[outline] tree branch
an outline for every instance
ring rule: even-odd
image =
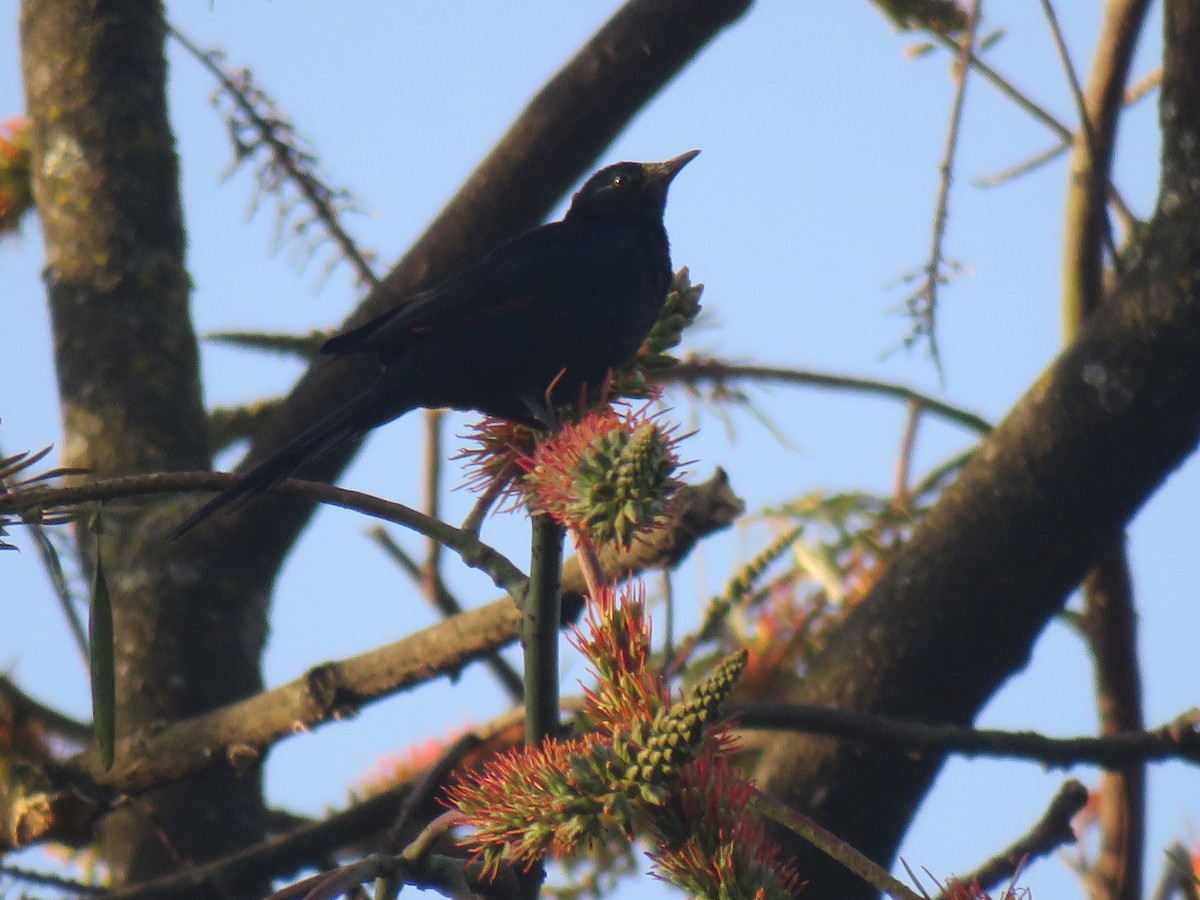
[[[1084,317],[1098,306],[1103,295],[1103,258],[1106,240],[1111,240],[1107,214],[1107,204],[1117,128],[1133,56],[1150,5],[1149,0],[1116,0],[1106,4],[1102,30],[1079,113],[1082,140],[1076,140],[1069,164],[1069,180],[1064,229],[1064,319],[1067,336],[1073,336],[1078,330]]]
[[[1021,759],[1051,767],[1094,765],[1111,770],[1147,762],[1186,761],[1200,764],[1200,710],[1194,710],[1152,731],[1131,731],[1095,737],[1052,738],[1035,732],[1015,732],[916,722],[846,709],[778,704],[732,704],[727,709],[739,728],[815,734],[889,747],[910,754],[927,754],[934,757],[949,754],[970,757]]]
[[[993,427],[987,420],[976,414],[900,384],[860,377],[786,367],[734,363],[710,357],[690,356],[674,366],[650,373],[650,379],[656,383],[694,385],[700,382],[711,382],[719,385],[731,382],[774,383],[821,388],[899,400],[981,435],[989,433]]]
[[[138,733],[118,742],[114,767],[104,770],[93,747],[65,765],[46,765],[46,777],[54,781],[53,790],[65,790],[95,813],[116,793],[132,794],[212,768],[243,768],[256,765],[267,748],[282,738],[356,712],[370,702],[455,670],[508,644],[516,638],[521,615],[511,599],[506,597],[442,622],[388,645],[360,655],[314,667],[294,681],[202,715]],[[610,578],[677,564],[703,537],[729,526],[743,508],[720,471],[706,483],[682,487],[673,498],[661,527],[623,553],[605,554],[601,559]],[[182,483],[217,485],[230,476],[206,473],[110,480],[107,484],[56,489],[77,494],[92,489],[158,481],[178,490]],[[563,595],[580,594],[586,587],[577,559],[569,559],[562,570]],[[291,482],[289,489],[315,489],[328,498],[355,494],[329,486]],[[38,840],[52,839],[57,831],[80,823],[50,821],[35,834]],[[0,823],[12,820],[12,810],[0,809]],[[8,834],[0,837],[0,846],[14,842]],[[80,771],[91,785],[78,783]]]
[[[1064,783],[1043,816],[1028,833],[971,873],[954,878],[953,882],[987,891],[999,883],[1013,878],[1033,860],[1047,855],[1066,843],[1075,843],[1076,836],[1071,826],[1071,820],[1086,804],[1089,795],[1086,787],[1077,780],[1071,779]],[[964,895],[948,889],[938,896],[937,900]]]
[[[1082,620],[1093,661],[1101,731],[1105,736],[1137,731],[1144,727],[1140,670],[1137,651],[1137,631],[1131,574],[1124,539],[1119,539],[1111,545],[1085,579],[1083,586],[1084,609]],[[1099,851],[1089,878],[1101,900],[1134,900],[1141,896],[1145,832],[1145,765],[1133,760],[1126,768],[1103,773],[1098,791]]]

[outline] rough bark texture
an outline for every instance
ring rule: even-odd
[[[1200,431],[1200,164],[1200,12],[1195,1],[1167,3],[1167,46],[1162,99],[1163,169],[1159,207],[1146,238],[1131,256],[1129,272],[1068,348],[993,433],[869,596],[840,629],[791,700],[877,712],[920,721],[968,723],[1004,680],[1024,666],[1034,640],[1080,580],[1165,477],[1195,449]],[[868,855],[887,864],[942,760],[935,757],[917,759],[813,737],[775,737],[757,772],[761,785],[803,809]],[[811,898],[861,898],[872,893],[838,866],[795,844]]]
[[[178,189],[178,166],[165,106],[164,16],[156,0],[26,0],[21,9],[22,62],[33,141],[35,192],[46,242],[46,273],[65,435],[64,462],[104,475],[201,468],[209,464],[204,413],[200,401],[196,343],[188,311],[189,283],[183,260],[185,243]],[[114,606],[119,735],[218,707],[258,690],[264,612],[215,578],[192,579],[190,589],[175,579],[153,529],[142,512],[106,512],[101,548]],[[161,874],[186,863],[213,858],[261,837],[259,781],[255,770],[239,778],[226,769],[148,796],[109,817],[104,828],[105,851],[117,885]]]

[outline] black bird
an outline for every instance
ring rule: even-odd
[[[417,407],[452,407],[542,427],[552,421],[554,406],[577,402],[583,389],[595,398],[611,370],[632,358],[655,323],[672,278],[668,240],[662,220],[671,179],[700,152],[693,150],[662,163],[620,162],[599,171],[582,184],[562,221],[537,227],[501,245],[482,260],[431,289],[411,296],[375,319],[329,339],[320,350],[329,355],[374,354],[383,370],[369,389],[305,431],[210,500],[171,534],[179,537],[221,507],[251,497],[282,481],[306,462]]]

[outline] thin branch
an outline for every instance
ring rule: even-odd
[[[63,571],[59,554],[41,525],[34,522],[31,526],[34,544],[42,564],[84,664],[88,666],[89,653],[86,629],[79,615],[74,597]],[[54,475],[48,474],[37,476],[27,483],[21,476],[32,466],[38,463],[48,454],[50,446],[34,454],[22,453],[9,457],[0,452],[0,496],[38,482]],[[0,549],[4,546],[2,538],[4,531],[0,521]]]
[[[1104,251],[1107,247],[1114,266],[1120,266],[1107,211],[1116,133],[1136,44],[1147,15],[1150,0],[1114,0],[1105,6],[1102,32],[1098,40],[1086,91],[1081,88],[1074,74],[1050,0],[1041,0],[1065,69],[1078,112],[1083,140],[1075,143],[1071,160],[1064,232],[1064,317],[1068,341],[1074,337],[1086,316],[1098,306],[1104,293]]]
[[[53,874],[10,865],[0,865],[0,877],[4,877],[29,884],[73,893],[77,895],[91,896],[104,894],[103,888]]]
[[[1088,108],[1051,0],[1039,0],[1079,116],[1081,140],[1074,147],[1072,181],[1067,207],[1066,239],[1067,251],[1064,269],[1064,309],[1076,311],[1066,316],[1068,341],[1074,334],[1086,310],[1098,304],[1102,290],[1103,268],[1103,247],[1107,246],[1112,259],[1117,260],[1117,254],[1104,204],[1108,181],[1107,163],[1110,154],[1102,154]]]
[[[981,435],[986,435],[993,429],[992,424],[978,415],[902,385],[867,378],[783,367],[737,364],[714,358],[691,356],[672,368],[653,373],[651,377],[656,383],[671,384],[692,384],[699,381],[709,381],[719,384],[736,381],[775,383],[822,388],[883,397],[917,405],[940,418]]]
[[[1126,107],[1132,106],[1149,96],[1151,91],[1161,86],[1162,78],[1162,70],[1161,66],[1144,76],[1125,90],[1123,101]]]
[[[971,873],[954,878],[952,882],[985,891],[1002,882],[1010,880],[1031,861],[1051,853],[1062,845],[1076,842],[1076,836],[1071,826],[1071,819],[1086,805],[1088,798],[1087,788],[1077,780],[1071,779],[1064,783],[1041,818],[1028,833]],[[945,890],[936,900],[965,896],[961,891]]]
[[[444,410],[425,410],[423,415],[424,433],[424,463],[423,512],[432,518],[440,518],[441,487],[443,464],[443,434]],[[436,540],[428,539],[425,560],[421,570],[421,584],[431,602],[435,602],[439,594],[444,591],[441,567],[441,555],[442,545]]]
[[[1105,552],[1083,582],[1084,609],[1082,619],[1093,661],[1101,734],[1108,735],[1137,732],[1144,728],[1141,679],[1137,648],[1137,630],[1131,573],[1124,540],[1118,540]],[[1103,900],[1132,900],[1141,896],[1145,830],[1145,763],[1134,763],[1118,771],[1104,772],[1099,785],[1097,819],[1100,831],[1099,852],[1086,878]]]
[[[925,268],[925,279],[921,287],[906,302],[915,321],[913,339],[923,335],[928,342],[930,354],[940,378],[945,380],[936,333],[936,316],[939,286],[947,279],[941,272],[945,260],[943,248],[947,228],[949,199],[962,116],[965,105],[965,95],[978,25],[982,0],[972,0],[965,27],[960,38],[958,77],[951,110],[940,171],[939,186],[933,219],[930,252]]]
[[[1058,135],[1063,142],[1070,142],[1073,138],[1072,131],[1051,113],[1031,99],[1027,94],[1013,84],[972,51],[969,65],[1005,96],[1033,118]],[[945,48],[956,55],[962,52],[962,44],[949,35],[934,33],[933,38]]]
[[[324,185],[316,171],[316,161],[311,153],[299,150],[293,143],[296,137],[294,128],[280,117],[264,93],[250,83],[248,70],[233,76],[219,64],[220,54],[214,51],[203,51],[181,32],[168,23],[168,33],[216,79],[221,89],[245,118],[244,124],[229,122],[235,142],[236,164],[254,151],[254,145],[243,142],[239,136],[242,129],[249,127],[257,137],[258,144],[268,149],[272,163],[296,188],[312,210],[312,216],[321,223],[328,237],[334,241],[342,258],[350,262],[360,283],[375,289],[380,282],[365,254],[343,226],[340,217],[350,193]],[[281,177],[269,176],[267,185],[259,174],[260,187],[270,188]],[[315,252],[316,246],[310,244],[307,253]],[[307,223],[302,223],[300,230],[306,230]],[[265,111],[258,108],[265,103]]]
[[[0,675],[0,719],[14,727],[18,724],[31,723],[51,736],[73,746],[83,746],[92,739],[92,730],[89,724],[79,721],[28,696],[8,676]]]
[[[1073,140],[1058,143],[1015,165],[990,175],[972,179],[971,184],[976,187],[985,188],[998,187],[1031,173],[1066,154],[1073,146]]]
[[[376,526],[368,531],[368,536],[419,585],[422,579],[422,567],[392,537],[382,526]],[[514,702],[523,703],[524,689],[520,674],[498,653],[488,653],[484,659],[485,664],[490,668],[502,687]],[[463,612],[464,608],[455,596],[447,589],[443,580],[438,577],[431,593],[427,597],[438,612],[447,619]]]
[[[488,574],[497,586],[519,599],[525,590],[526,577],[512,562],[472,534],[424,515],[408,507],[370,495],[319,482],[289,479],[272,488],[272,492],[303,496],[317,502],[344,508],[398,524],[439,541],[457,553],[463,562]],[[66,510],[93,502],[103,502],[182,492],[219,490],[235,481],[238,476],[226,473],[193,472],[189,473],[161,473],[104,479],[88,483],[56,487],[37,486],[0,495],[0,517],[34,509],[49,510],[45,515],[60,515]]]
[[[972,55],[971,66],[1024,111],[1056,134],[1060,140],[1057,144],[1021,163],[993,175],[973,180],[974,185],[984,187],[994,187],[1033,171],[1078,146],[1081,135],[1075,133],[1052,114],[976,56]],[[1161,69],[1151,73],[1125,91],[1122,101],[1127,107],[1136,104],[1161,82]],[[1107,188],[1107,196],[1127,230],[1136,220],[1114,185],[1110,183]],[[1112,141],[1107,124],[1114,116],[1106,110],[1100,110],[1099,114],[1091,116],[1097,141],[1100,137]],[[1109,25],[1126,21],[1129,4],[1125,4],[1116,14],[1107,14],[1105,20],[1107,36]],[[960,46],[946,35],[934,35],[938,41],[953,52],[958,52]],[[1097,63],[1106,58],[1116,59],[1124,55],[1121,51],[1123,42],[1118,42],[1116,54],[1097,54]],[[1101,39],[1101,45],[1106,46],[1108,41]],[[1118,26],[1116,32],[1128,30]],[[1140,6],[1142,0],[1134,0]]]
[[[89,645],[86,628],[78,611],[77,601],[72,592],[65,576],[58,550],[53,544],[44,527],[34,524],[31,528],[33,540],[40,559],[50,581],[54,594],[68,626],[85,667],[89,666]]]
[[[192,866],[158,879],[110,892],[105,895],[106,900],[209,900],[213,884],[228,884],[258,876],[285,878],[304,868],[316,865],[340,849],[354,845],[386,830],[396,819],[397,809],[402,808],[416,781],[395,787],[315,822],[303,824],[293,830],[201,865]],[[472,730],[472,734],[485,745],[490,744],[512,727],[513,713],[505,713],[493,721]],[[427,773],[417,777],[427,779]]]
[[[350,714],[369,703],[467,664],[510,643],[517,636],[521,613],[508,596],[365,654],[315,667],[295,681],[204,715],[131,736],[117,744],[115,766],[106,773],[92,750],[45,774],[54,782],[66,785],[97,812],[115,793],[134,794],[218,765],[251,766],[260,761],[264,749],[283,738]],[[667,508],[664,525],[625,552],[601,554],[609,578],[677,564],[701,538],[728,526],[744,507],[732,493],[722,471],[704,484],[681,487]],[[562,594],[581,593],[586,588],[576,559],[562,566]],[[115,479],[67,490],[101,493],[138,481],[143,488],[158,475],[147,478]],[[70,822],[54,820],[38,839],[52,839],[54,828],[69,828]],[[160,476],[175,479],[172,491],[198,482],[185,476]],[[212,487],[228,477],[205,474],[206,483]],[[93,781],[91,785],[78,785],[80,771]]]
[[[1192,862],[1192,855],[1186,846],[1180,842],[1174,842],[1164,853],[1166,859],[1162,875],[1151,896],[1151,900],[1173,900],[1177,896],[1183,900],[1200,900],[1200,881],[1195,872]]]
[[[852,872],[872,887],[897,900],[923,900],[919,895],[851,845],[840,839],[809,817],[786,805],[772,796],[756,791],[751,798],[751,809],[783,826]]]
[[[418,814],[422,807],[436,802],[438,793],[448,780],[450,776],[469,754],[483,746],[484,738],[476,729],[463,735],[446,748],[413,786],[400,806],[383,842],[383,852],[398,853],[402,849],[419,818]],[[495,736],[523,722],[523,710],[517,709],[503,715],[489,725],[488,729],[491,736]]]
[[[915,448],[922,410],[919,404],[910,401],[908,408],[896,462],[893,492],[898,501],[906,501],[910,495],[910,478],[912,458]]]
[[[572,529],[571,536],[576,553],[575,557],[585,582],[587,595],[592,598],[597,598],[607,585],[608,581],[607,575],[593,544],[587,536]]]
[[[1064,36],[1051,0],[1039,0],[1054,42],[1056,51],[1075,105],[1080,124],[1079,132],[1091,158],[1096,158],[1096,138],[1093,132],[1083,92],[1067,47]]]
[[[730,704],[728,711],[739,727],[757,730],[792,731],[830,736],[895,747],[904,751],[937,755],[952,753],[968,757],[991,757],[1029,760],[1052,768],[1088,764],[1114,770],[1134,763],[1179,760],[1200,763],[1200,710],[1193,710],[1154,730],[1094,737],[1052,738],[1037,733],[976,729],[953,725],[919,723],[846,709],[796,705],[760,704]]]

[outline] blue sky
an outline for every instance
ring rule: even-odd
[[[897,35],[867,3],[802,4],[759,3],[648,106],[600,161],[665,158],[695,147],[704,150],[673,185],[667,217],[675,261],[703,283],[712,326],[694,333],[689,346],[734,359],[866,375],[904,382],[998,420],[1053,358],[1061,342],[1058,288],[1065,164],[1061,161],[1002,188],[978,189],[969,180],[1010,166],[1053,144],[1053,137],[978,78],[970,82],[945,252],[969,268],[943,295],[939,332],[946,374],[944,387],[923,352],[898,350],[908,323],[893,312],[907,291],[894,282],[924,264],[953,83],[945,55],[909,59],[913,37]],[[614,2],[534,3],[357,2],[340,6],[297,0],[290,3],[167,3],[172,22],[203,47],[223,47],[232,66],[247,65],[318,151],[331,181],[355,191],[371,214],[347,219],[348,230],[389,266],[440,208],[538,87],[615,8]],[[221,180],[231,156],[222,123],[207,103],[213,84],[197,64],[172,45],[170,92],[183,173],[195,320],[201,332],[232,329],[295,330],[336,326],[358,298],[349,269],[341,266],[316,291],[321,259],[299,272],[285,251],[272,255],[270,207],[247,219],[248,173]],[[897,403],[777,387],[752,393],[789,441],[780,443],[748,414],[734,412],[732,424],[680,397],[674,415],[700,432],[685,447],[697,479],[724,465],[751,510],[819,487],[887,490],[905,413]],[[288,680],[317,662],[362,651],[434,620],[405,579],[361,535],[367,524],[346,512],[327,511],[310,530],[278,583],[267,666],[269,684]],[[445,683],[383,702],[352,722],[293,739],[272,753],[267,776],[272,802],[313,813],[345,801],[346,788],[386,752],[496,714],[503,700],[481,668],[450,689]],[[1200,616],[1186,565],[1197,544],[1193,508],[1200,470],[1193,460],[1176,474],[1133,524],[1131,545],[1138,593],[1148,722],[1155,725],[1196,702],[1194,647]],[[908,863],[941,876],[968,869],[1029,827],[1065,775],[1026,764],[954,761],[948,766],[902,849]],[[48,334],[39,280],[40,236],[32,223],[20,244],[0,246],[7,341],[0,363],[0,446],[8,453],[60,440]],[[4,555],[5,607],[0,662],[35,694],[86,715],[86,681],[31,552]],[[1089,661],[1065,625],[1054,624],[1037,644],[1030,665],[990,703],[979,724],[1073,735],[1094,730]],[[1073,121],[1070,96],[1037,3],[989,5],[989,23],[1009,29],[989,61],[1065,121]],[[283,392],[300,371],[294,363],[209,345],[203,349],[207,400],[216,406]],[[378,431],[343,483],[403,501],[420,501],[410,476],[420,439],[415,416]],[[1133,110],[1123,122],[1116,178],[1136,213],[1150,214],[1159,162],[1154,99]],[[1150,873],[1170,837],[1193,835],[1200,774],[1167,764],[1151,769]],[[760,546],[765,530],[748,524],[701,549],[676,580],[684,623],[721,584],[725,572]],[[0,120],[21,109],[14,0],[0,0]],[[971,435],[927,420],[916,451],[917,472],[970,445]],[[1091,4],[1059,10],[1077,67],[1086,70],[1099,23]],[[1023,881],[1040,897],[1082,896],[1062,863],[1034,865]],[[489,522],[484,535],[522,561],[523,523],[512,515]],[[489,600],[495,592],[484,577],[452,567],[451,584],[467,602]],[[1137,59],[1135,78],[1156,66],[1160,29],[1155,19]],[[460,491],[449,498],[447,517],[460,520],[470,499]],[[585,675],[578,661],[567,661],[566,685]],[[649,896],[642,884],[623,896]]]

